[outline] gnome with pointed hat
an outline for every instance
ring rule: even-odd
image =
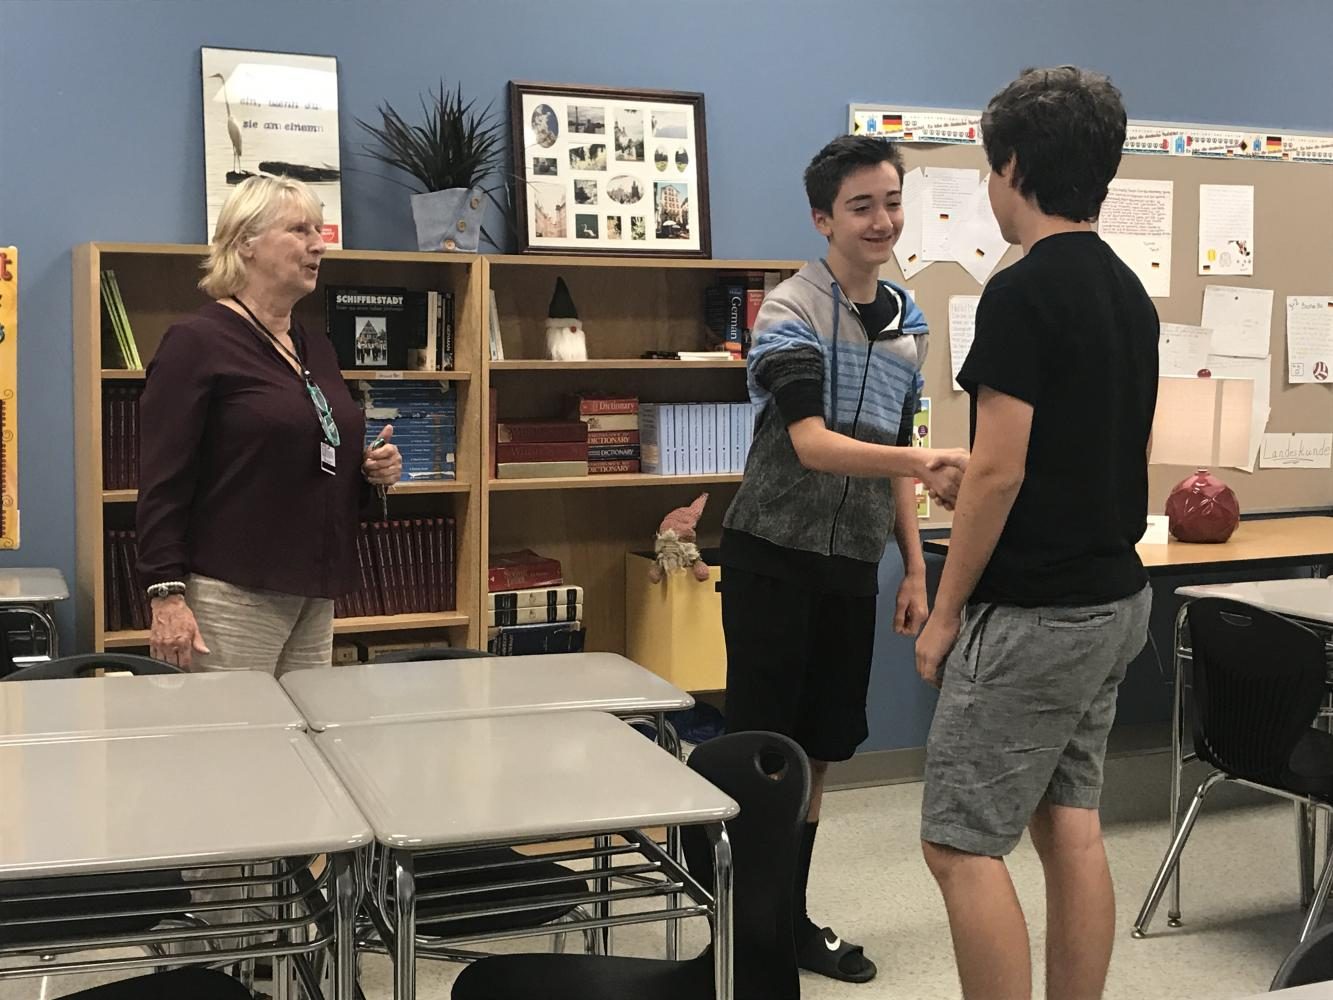
[[[676,508],[664,518],[659,527],[654,546],[655,561],[649,569],[649,578],[652,583],[660,583],[669,573],[689,568],[696,580],[703,582],[708,581],[710,573],[708,565],[703,561],[697,543],[697,526],[709,495],[704,492],[689,506]]]
[[[557,278],[557,283],[550,303],[546,325],[546,340],[549,359],[559,361],[587,361],[587,351],[583,328],[571,296],[563,278]]]

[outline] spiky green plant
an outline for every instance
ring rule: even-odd
[[[502,123],[491,115],[491,104],[479,112],[475,110],[475,100],[464,102],[460,87],[454,92],[447,91],[442,80],[439,90],[421,98],[423,124],[411,125],[386,102],[377,108],[382,120],[378,127],[357,118],[357,123],[378,141],[378,146],[362,145],[367,155],[415,178],[425,192],[474,187],[495,170],[503,158]],[[412,185],[397,181],[410,189]]]

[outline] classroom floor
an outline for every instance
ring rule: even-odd
[[[1221,1000],[1263,991],[1298,933],[1293,812],[1289,804],[1224,803],[1205,812],[1186,852],[1185,927],[1169,931],[1163,905],[1148,940],[1132,941],[1129,928],[1166,845],[1166,822],[1152,817],[1164,801],[1165,754],[1125,757],[1108,763],[1107,845],[1119,900],[1119,932],[1106,995],[1109,1000]],[[877,981],[856,987],[804,974],[801,993],[806,1000],[938,1000],[959,996],[943,904],[920,856],[917,835],[921,785],[901,785],[831,792],[826,799],[811,883],[812,916],[833,925],[843,937],[863,944],[881,969]],[[1031,925],[1034,960],[1040,969],[1044,907],[1041,869],[1027,841],[1011,856],[1011,871]],[[73,980],[0,982],[0,1000],[45,1000],[77,987]],[[616,952],[649,956],[662,954],[660,924],[616,930]],[[423,1000],[446,1000],[458,966],[421,962],[418,995]],[[369,1000],[392,998],[391,968],[386,957],[364,956],[361,979]],[[689,955],[702,946],[707,931],[695,920],[683,934]]]

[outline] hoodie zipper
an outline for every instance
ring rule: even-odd
[[[854,437],[859,427],[859,417],[863,406],[864,396],[868,380],[868,372],[874,344],[866,333],[867,345],[867,354],[862,376],[860,390],[850,435]],[[842,494],[832,520],[829,539],[828,556],[834,555],[834,545],[839,519],[849,493],[851,476],[846,476]],[[857,310],[853,306],[852,311],[865,332],[864,321]],[[837,399],[833,402],[835,425],[837,410]],[[835,308],[841,308],[841,300],[835,300]]]

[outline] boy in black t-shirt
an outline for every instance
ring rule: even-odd
[[[950,549],[932,614],[916,645],[918,673],[942,689],[928,742],[921,832],[925,857],[946,899],[964,997],[1028,997],[1032,981],[1026,925],[1003,859],[1028,827],[1047,879],[1047,997],[1087,999],[1101,996],[1112,948],[1115,903],[1097,813],[1105,749],[1119,683],[1145,641],[1151,592],[1134,546],[1146,527],[1147,446],[1156,397],[1158,318],[1142,284],[1091,228],[1120,160],[1127,120],[1118,92],[1106,78],[1071,67],[1026,71],[991,101],[982,121],[993,210],[1004,237],[1025,249],[1026,257],[991,279],[978,306],[974,344],[957,379],[971,397],[972,457],[958,496]]]

